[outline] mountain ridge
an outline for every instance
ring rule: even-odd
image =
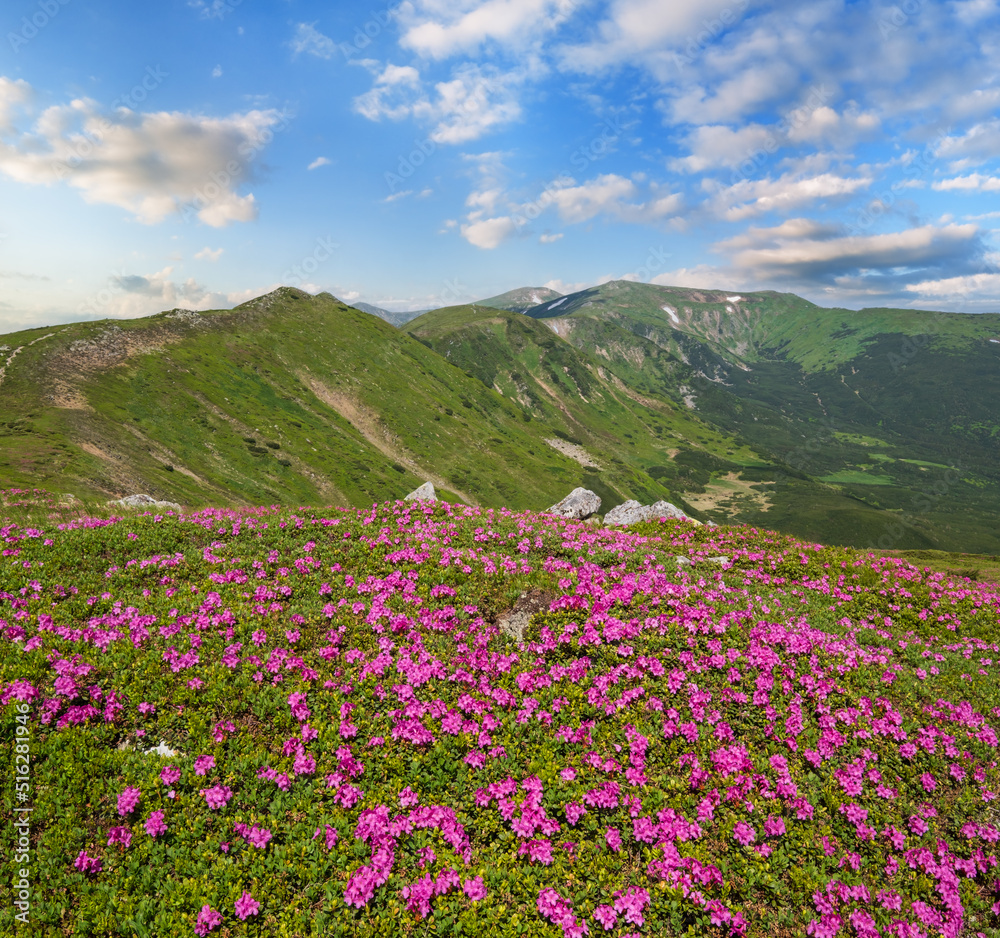
[[[990,344],[994,320],[943,319],[935,335],[922,334],[929,313],[900,325],[902,310],[860,314],[825,310],[787,293],[735,294],[619,282],[543,302],[533,315],[473,303],[423,313],[401,328],[326,295],[282,288],[225,311],[170,310],[144,319],[76,323],[0,336],[0,487],[55,482],[76,494],[98,497],[141,491],[186,504],[263,502],[364,504],[400,496],[430,479],[446,497],[486,505],[542,508],[580,484],[601,494],[604,512],[626,499],[672,501],[702,520],[747,523],[845,544],[997,551],[998,476],[1000,344]],[[801,342],[799,332],[809,332],[817,345]]]

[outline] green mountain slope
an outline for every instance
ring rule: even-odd
[[[80,323],[0,337],[0,487],[43,487],[95,498],[141,492],[191,505],[271,502],[362,505],[400,497],[428,478],[448,497],[491,506],[545,508],[579,484],[599,492],[606,511],[627,498],[674,501],[702,519],[749,523],[823,541],[888,548],[1000,553],[1000,317],[879,310],[825,310],[790,294],[760,293],[743,296],[620,282],[539,303],[528,315],[478,304],[425,312],[401,329],[324,294],[315,297],[287,287],[231,310],[199,313],[176,309],[141,320]]]
[[[790,294],[762,293],[739,295],[616,281],[528,311],[582,350],[610,357],[629,372],[629,383],[683,400],[709,423],[756,449],[767,461],[791,467],[770,477],[777,489],[792,487],[788,497],[772,500],[776,510],[764,514],[748,508],[737,515],[743,520],[814,535],[865,543],[853,521],[832,523],[840,514],[810,493],[796,492],[795,473],[828,483],[848,497],[890,512],[875,542],[887,547],[948,544],[954,549],[996,551],[1000,499],[1000,317],[884,309],[853,311],[823,309]],[[678,361],[667,372],[648,351],[650,343]],[[800,527],[811,516],[810,531]]]

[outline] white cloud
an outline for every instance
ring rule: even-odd
[[[715,245],[716,249],[730,255],[736,268],[753,273],[756,279],[788,282],[828,279],[833,276],[868,271],[928,268],[964,260],[976,249],[978,229],[975,225],[924,226],[899,232],[862,236],[844,236],[836,229],[808,219],[793,219],[779,226],[767,229],[751,228],[744,234]]]
[[[31,131],[0,144],[0,172],[22,183],[48,185],[63,181],[78,189],[86,202],[119,205],[143,223],[154,224],[174,214],[193,215],[213,228],[256,218],[257,209],[253,194],[240,195],[236,189],[248,180],[253,160],[270,139],[283,116],[275,110],[255,111],[218,118],[174,112],[137,113],[121,107],[111,115],[101,113],[94,101],[79,98],[69,104],[49,107],[38,117]]]
[[[760,124],[752,123],[736,129],[723,125],[706,125],[695,128],[685,141],[691,155],[671,161],[671,168],[677,171],[697,173],[720,166],[734,167],[760,153],[767,155],[776,152],[780,143],[773,130]]]
[[[483,249],[493,249],[551,209],[555,211],[566,224],[583,224],[599,217],[624,223],[641,224],[662,223],[678,213],[684,200],[680,194],[668,192],[653,183],[641,192],[635,181],[615,174],[605,174],[579,184],[568,177],[561,177],[549,186],[535,199],[524,202],[514,200],[502,187],[494,185],[472,192],[465,203],[471,209],[461,230],[466,240]],[[560,239],[561,235],[541,235],[543,244]]]
[[[974,26],[984,19],[994,16],[998,13],[998,6],[996,0],[955,0],[951,5],[958,19],[968,26]]]
[[[829,173],[799,179],[786,175],[776,179],[742,180],[731,186],[718,190],[710,200],[710,205],[717,215],[729,221],[740,221],[770,212],[785,212],[799,209],[803,205],[822,199],[851,195],[861,189],[867,188],[873,181],[871,177],[847,178]]]
[[[220,19],[224,18],[233,8],[233,0],[189,0],[188,6],[199,11],[203,19],[210,19],[215,18]]]
[[[513,218],[504,216],[481,220],[475,220],[461,226],[461,233],[468,242],[482,249],[493,250],[515,233],[517,226]]]
[[[211,76],[214,78],[218,78],[222,76],[223,72],[221,65],[216,65],[212,71]]]
[[[717,79],[709,85],[694,85],[671,99],[667,107],[673,121],[692,124],[715,123],[734,123],[763,108],[787,99],[802,87],[800,70],[784,60],[770,60],[744,68],[738,75]]]
[[[194,257],[201,260],[208,260],[212,262],[218,261],[224,252],[224,248],[213,249],[206,247],[196,253]]]
[[[390,203],[406,197],[413,194],[413,190],[402,190],[402,191],[394,193],[381,200],[384,203]]]
[[[971,300],[985,301],[994,309],[1000,311],[1000,273],[987,272],[932,280],[927,280],[906,286],[906,290],[923,296],[949,300],[956,302]]]
[[[489,41],[508,46],[522,46],[557,28],[580,4],[575,0],[460,0],[444,4],[436,0],[417,0],[401,8],[405,25],[400,44],[430,58],[443,59],[460,52],[473,52]]]
[[[31,100],[33,93],[30,85],[24,80],[12,80],[0,75],[0,133],[11,133],[14,129],[14,113]]]
[[[331,161],[324,156],[319,156],[308,165],[307,170],[311,171],[326,165],[330,165]]]
[[[424,90],[417,69],[407,66],[388,65],[377,75],[373,88],[354,99],[354,110],[370,120],[378,121],[384,118],[397,121],[409,117],[436,125],[429,136],[434,143],[461,144],[474,140],[491,130],[520,118],[521,110],[514,91],[527,77],[525,70],[503,73],[494,68],[468,63],[453,69],[451,80],[435,83],[433,98]]]
[[[939,191],[993,192],[1000,192],[1000,177],[980,175],[976,172],[968,175],[937,181],[932,184],[933,189]]]
[[[543,233],[539,238],[539,242],[543,244],[549,244],[554,243],[560,240],[564,237],[564,233]]]
[[[954,160],[956,169],[972,164],[979,163],[995,158],[1000,151],[1000,119],[994,118],[988,121],[977,123],[964,133],[957,136],[948,136],[941,140],[936,149],[936,155],[941,158]]]
[[[722,268],[702,264],[689,268],[680,268],[656,275],[649,282],[658,285],[692,288],[725,289],[745,289],[745,284],[737,284],[732,279],[732,273]]]
[[[288,42],[295,55],[304,53],[325,59],[330,59],[336,50],[336,46],[332,39],[317,30],[314,23],[298,23],[294,37]]]
[[[811,110],[799,121],[789,129],[788,136],[792,142],[814,144],[824,143],[839,146],[850,144],[859,137],[868,136],[880,130],[881,122],[877,114],[871,111],[864,112],[853,110],[841,113],[828,106],[822,106]]]
[[[598,24],[594,37],[587,42],[564,46],[560,51],[564,68],[592,72],[639,59],[658,67],[661,72],[677,67],[677,53],[704,31],[705,24],[724,17],[723,31],[737,22],[748,5],[746,0],[705,0],[612,0],[609,16]]]

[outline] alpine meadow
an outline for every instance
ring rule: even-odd
[[[254,3],[237,0],[8,0],[0,12],[0,937],[41,938],[1000,938],[1000,2],[993,0],[414,0]]]

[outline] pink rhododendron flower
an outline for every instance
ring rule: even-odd
[[[160,810],[156,810],[150,814],[149,818],[145,821],[145,830],[150,836],[154,838],[167,831],[167,826],[164,821],[164,811]]]
[[[243,921],[252,915],[257,915],[260,909],[260,905],[249,892],[244,891],[234,905],[235,914]]]
[[[139,802],[141,797],[141,792],[139,788],[131,787],[127,787],[119,796],[117,802],[117,811],[120,816],[124,816],[129,814],[135,809]]]
[[[115,844],[121,845],[123,849],[128,849],[131,843],[132,833],[130,828],[123,826],[118,826],[110,828],[107,843],[108,846]]]
[[[194,764],[194,770],[196,775],[205,776],[211,769],[215,767],[215,760],[213,756],[209,755],[202,755],[195,759]]]
[[[462,888],[468,898],[473,901],[478,901],[484,899],[488,893],[481,875],[476,877],[468,878],[463,882]]]
[[[214,787],[200,790],[200,794],[204,796],[208,807],[213,810],[218,810],[227,805],[232,796],[232,790],[227,786],[216,785]]]
[[[99,873],[102,869],[102,860],[98,857],[89,857],[85,850],[81,850],[74,862],[74,867],[78,870],[86,874]]]
[[[756,840],[756,833],[754,828],[745,822],[741,821],[735,825],[733,832],[734,839],[743,846],[748,846]]]
[[[220,913],[207,904],[204,904],[201,909],[195,927],[195,933],[199,936],[204,936],[223,923],[223,919]]]
[[[165,766],[160,774],[161,782],[166,786],[171,786],[179,780],[181,775],[181,771],[179,767],[175,766]]]

